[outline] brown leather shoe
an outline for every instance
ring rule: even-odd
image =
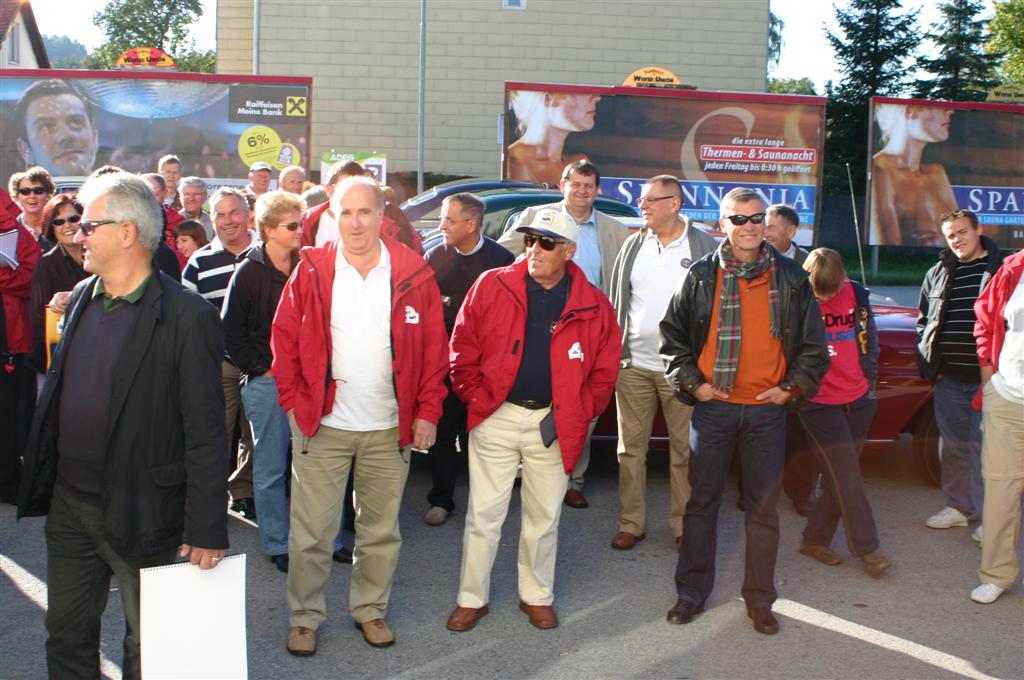
[[[456,607],[448,618],[447,629],[458,632],[467,631],[475,627],[477,620],[487,614],[489,610],[488,604],[480,608],[460,607]]]
[[[879,578],[888,569],[893,565],[884,555],[877,551],[874,551],[862,556],[864,567],[867,573],[874,578]]]
[[[618,550],[631,550],[637,543],[645,538],[645,534],[636,535],[629,532],[619,531],[613,538],[611,542],[611,547]]]
[[[573,508],[580,509],[589,507],[589,503],[580,491],[573,489],[569,489],[564,496],[564,503]]]
[[[382,618],[378,618],[362,623],[356,622],[355,626],[362,631],[365,640],[370,645],[378,648],[389,647],[395,643],[395,639],[393,634]]]
[[[296,656],[311,656],[315,654],[316,650],[316,633],[313,629],[302,626],[291,627],[289,638],[286,646],[289,653]]]
[[[558,619],[552,607],[544,605],[529,605],[520,601],[520,609],[529,616],[530,623],[536,627],[542,629],[551,629],[558,626]]]
[[[799,549],[800,554],[811,557],[828,566],[834,566],[842,564],[842,558],[827,546],[804,544]]]

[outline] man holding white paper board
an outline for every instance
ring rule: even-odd
[[[152,255],[162,237],[161,210],[147,184],[137,177],[118,172],[88,181],[78,195],[85,208],[75,241],[83,245],[83,266],[92,276],[75,287],[68,305],[64,332],[42,390],[25,457],[18,517],[46,515],[48,608],[46,617],[48,670],[53,678],[97,677],[100,622],[113,574],[118,580],[126,621],[123,668],[124,678],[139,678],[139,569],[173,562],[176,552],[204,570],[216,567],[227,548],[225,427],[220,365],[225,350],[218,310],[152,267]]]

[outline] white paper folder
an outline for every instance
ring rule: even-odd
[[[141,676],[146,680],[169,679],[247,679],[245,588],[245,554],[226,556],[216,568],[204,571],[188,562],[140,570]]]

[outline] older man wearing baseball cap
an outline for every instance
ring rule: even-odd
[[[558,211],[544,210],[516,229],[522,233],[527,256],[507,267],[485,271],[470,290],[456,320],[451,339],[451,382],[468,411],[470,491],[457,606],[448,619],[448,629],[461,632],[473,628],[477,620],[488,612],[490,576],[519,463],[523,461],[522,526],[518,552],[519,606],[537,628],[555,628],[559,623],[552,607],[558,523],[568,480],[580,456],[590,421],[606,408],[614,389],[619,364],[620,334],[611,304],[572,261],[577,235],[577,225]]]
[[[242,190],[257,197],[268,192],[273,172],[272,168],[268,163],[261,161],[251,163],[248,174],[249,184]]]

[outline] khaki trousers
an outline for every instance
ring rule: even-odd
[[[522,460],[521,529],[518,553],[518,590],[521,601],[531,605],[551,605],[553,597],[558,525],[567,483],[559,442],[545,449],[539,431],[539,423],[551,409],[529,410],[507,402],[469,433],[469,501],[466,515],[458,606],[478,608],[489,602],[490,577],[518,466]]]
[[[1020,571],[1016,555],[1021,525],[1021,499],[1024,492],[1024,406],[1004,399],[989,381],[983,388],[982,447],[982,473],[984,484],[982,560],[978,575],[981,582],[994,584],[1006,590],[1015,583]]]
[[[397,565],[401,543],[398,520],[401,500],[409,469],[408,457],[398,446],[398,428],[365,432],[345,431],[321,425],[313,437],[305,437],[290,414],[293,446],[287,597],[291,612],[291,626],[303,626],[315,629],[327,618],[324,588],[330,573],[334,543],[338,530],[349,472],[354,460],[355,547],[350,588],[350,612],[358,623],[384,617],[387,611],[393,574]]]
[[[619,438],[617,453],[619,464],[619,493],[622,512],[619,517],[619,529],[639,536],[645,532],[645,494],[647,453],[657,406],[660,400],[667,425],[670,442],[670,472],[671,502],[669,524],[674,537],[682,536],[682,520],[691,489],[688,477],[689,457],[689,432],[692,407],[685,405],[673,396],[673,388],[662,373],[637,367],[626,367],[619,372],[615,392]]]
[[[230,451],[234,441],[234,432],[237,423],[241,431],[236,465],[228,480],[228,491],[232,500],[239,500],[243,498],[254,498],[252,471],[252,453],[254,449],[251,427],[244,411],[241,398],[240,369],[228,361],[222,361],[222,384],[225,400],[225,420],[227,436],[229,461],[235,460],[234,452]]]

